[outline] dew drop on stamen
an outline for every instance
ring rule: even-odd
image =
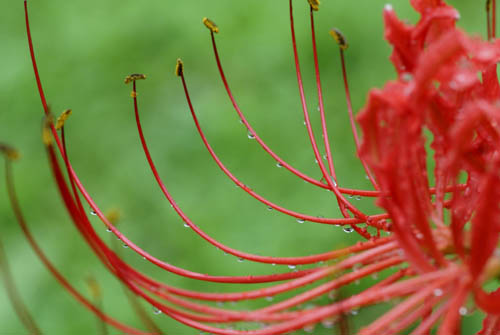
[[[253,139],[251,140],[255,139],[255,135],[251,132],[249,131],[247,135],[249,139]]]
[[[313,324],[311,325],[306,326],[302,329],[307,333],[312,334],[314,332],[315,324]]]
[[[191,227],[186,223],[184,223],[184,227],[189,228]]]
[[[244,259],[240,257],[238,258],[238,262],[240,262],[240,263],[244,261]]]
[[[433,294],[437,297],[439,297],[443,295],[443,293],[442,289],[436,288],[438,289],[434,289]]]
[[[350,311],[351,315],[358,315],[359,311],[360,310],[354,309]]]
[[[335,324],[335,320],[331,318],[323,320],[322,319],[321,323],[324,328],[329,329],[333,328],[333,327]]]
[[[298,218],[297,221],[299,223],[303,223],[306,221],[304,219]]]
[[[361,196],[357,195],[356,197],[355,195],[355,200],[359,200],[357,201],[361,200]]]
[[[265,300],[269,302],[273,301],[274,297],[270,296],[266,297]]]
[[[107,230],[105,231],[109,232],[113,232],[112,231],[109,227],[105,229]]]
[[[125,245],[124,243],[123,248],[128,248],[129,247],[126,243]]]
[[[91,210],[90,213],[90,215],[96,216],[98,214],[93,210]]]
[[[293,270],[296,269],[296,265],[288,265],[288,268]]]
[[[162,313],[162,311],[155,307],[153,307],[153,313],[156,315],[158,315]]]
[[[279,169],[280,168],[282,167],[282,164],[279,162],[277,162],[276,165]]]
[[[468,311],[466,307],[464,306],[463,306],[459,308],[459,313],[462,317],[463,316],[467,315]]]
[[[345,233],[351,233],[355,230],[351,227],[344,227],[343,230]]]
[[[270,206],[268,206],[267,209],[268,211],[272,211],[274,209]]]

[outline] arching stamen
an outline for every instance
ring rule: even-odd
[[[306,215],[289,210],[274,203],[261,196],[249,188],[230,172],[217,155],[209,143],[202,130],[192,104],[183,72],[181,71],[180,75],[188,104],[192,116],[197,130],[200,135],[203,142],[209,153],[219,167],[230,179],[251,196],[266,205],[280,212],[295,218],[315,222],[330,224],[339,224],[343,225],[348,224],[361,223],[361,220],[354,218],[334,219],[326,218],[322,218]],[[373,225],[382,228],[379,224],[379,221],[373,221]]]
[[[300,67],[295,35],[292,0],[289,1],[290,20],[290,24],[295,67],[301,103],[307,128],[308,135],[310,139],[314,154],[324,178],[335,195],[354,215],[366,221],[366,215],[345,199],[338,189],[333,180],[328,175],[318,149],[312,128],[309,117],[307,105],[305,100],[305,96]],[[346,216],[347,214],[344,210],[342,215]],[[341,211],[344,209],[340,206]],[[357,229],[354,225],[353,229]]]
[[[0,240],[0,276],[3,280],[5,288],[7,293],[7,297],[19,319],[29,333],[34,335],[38,335],[42,334],[37,324],[34,320],[30,312],[24,303],[20,295],[12,275],[4,249],[3,245]],[[10,160],[9,156],[5,158]]]
[[[346,67],[345,62],[344,51],[348,49],[348,45],[349,46],[345,37],[338,29],[334,28],[330,30],[330,34],[335,40],[339,47],[342,71],[345,93],[349,116],[351,128],[355,142],[356,150],[357,155],[360,160],[362,164],[366,174],[375,189],[378,190],[378,187],[372,173],[366,163],[364,159],[359,154],[361,145],[355,122],[354,117],[350,92],[347,77]]]

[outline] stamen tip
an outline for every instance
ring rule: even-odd
[[[392,4],[388,4],[390,3],[386,4],[385,3],[384,10],[387,11],[392,11],[393,9],[393,8]]]
[[[319,10],[320,1],[318,0],[308,0],[309,3],[312,10],[317,11]]]
[[[179,58],[178,57],[175,69],[175,75],[177,76],[181,76],[183,75],[184,67],[182,60]]]
[[[56,124],[56,130],[57,130],[61,129],[64,125],[65,122],[69,117],[72,113],[72,110],[70,109],[65,109],[57,119]]]
[[[205,26],[213,33],[219,33],[219,29],[217,25],[211,20],[205,17],[202,21]]]
[[[138,80],[142,80],[146,79],[146,75],[142,74],[132,74],[127,76],[126,75],[124,82],[126,84],[128,84],[134,81]]]
[[[122,215],[121,214],[120,210],[113,208],[108,211],[105,216],[110,223],[114,225],[119,221]]]
[[[347,42],[345,37],[339,29],[335,28],[334,28],[329,31],[330,35],[332,36],[339,46],[341,50],[345,50],[348,49],[349,46]]]
[[[47,146],[51,146],[52,142],[51,125],[53,124],[53,118],[52,114],[49,114],[44,120],[43,124],[42,133],[42,139],[43,143]]]
[[[4,154],[6,158],[12,161],[14,161],[20,159],[20,155],[21,156],[18,150],[8,144],[0,143],[0,152]]]

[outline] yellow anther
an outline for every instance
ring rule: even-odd
[[[175,75],[180,76],[182,76],[183,75],[184,67],[182,60],[179,58],[177,61],[175,71]]]
[[[61,129],[64,125],[65,122],[69,117],[72,113],[72,110],[70,109],[65,109],[57,119],[56,124],[56,126],[55,126],[57,130]]]
[[[219,29],[217,25],[211,20],[205,17],[202,21],[205,26],[213,33],[218,33],[219,31]]]
[[[44,120],[43,124],[42,133],[42,140],[45,145],[49,146],[53,143],[52,142],[51,126],[53,123],[53,118],[52,114],[49,114]]]
[[[137,96],[137,92],[136,91],[132,91],[131,93],[131,97],[134,98],[138,97]]]
[[[9,145],[1,143],[0,144],[0,152],[4,154],[7,159],[12,160],[18,160],[20,157],[20,153],[14,148]]]
[[[339,46],[341,50],[346,50],[348,47],[349,46],[343,34],[336,28],[334,28],[330,30],[330,34],[335,40]]]
[[[114,225],[118,222],[121,217],[121,214],[119,210],[117,209],[110,209],[106,214],[105,216],[110,223]]]
[[[100,300],[101,298],[101,291],[100,286],[94,277],[90,276],[89,275],[86,280],[91,294],[94,300]]]
[[[146,75],[142,74],[133,74],[126,76],[126,77],[124,81],[125,84],[128,84],[134,81],[138,80],[142,80],[146,79]]]
[[[314,11],[318,11],[319,9],[320,1],[318,0],[308,0],[309,3],[311,7]]]

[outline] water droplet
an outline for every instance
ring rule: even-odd
[[[291,270],[296,269],[296,265],[288,265],[288,268],[293,269]]]
[[[306,126],[306,122],[304,121],[303,120],[303,125]]]
[[[109,228],[106,228],[107,233],[108,232],[112,232],[113,231]]]
[[[443,293],[442,289],[437,288],[437,290],[436,288],[433,292],[436,297],[439,297],[443,295]]]
[[[355,195],[350,194],[349,193],[348,198],[352,199],[354,196]]]
[[[351,227],[344,227],[343,230],[345,233],[351,233],[355,230]]]
[[[279,169],[280,168],[283,166],[280,162],[277,162],[276,165]]]
[[[463,316],[467,315],[468,311],[466,307],[464,306],[463,306],[459,308],[459,313],[462,317]]]
[[[318,163],[320,162],[316,159],[314,160],[317,165]]]
[[[270,302],[273,301],[274,297],[270,296],[269,296],[265,298],[265,300]]]
[[[361,196],[357,195],[356,197],[355,195],[355,200],[359,200],[357,201],[361,200]]]
[[[276,266],[276,263],[273,263],[270,265],[275,266]]]
[[[410,73],[406,72],[401,75],[401,79],[404,81],[409,82],[413,80],[413,75]]]
[[[303,223],[306,221],[304,219],[300,218],[298,218],[297,221],[299,223]]]
[[[323,327],[329,329],[333,328],[333,327],[335,323],[335,319],[333,318],[329,318],[327,319],[323,319],[321,323]]]
[[[184,227],[189,228],[191,227],[186,223],[184,223]]]
[[[123,248],[128,248],[129,247],[126,243],[125,245],[124,243]]]
[[[155,307],[153,307],[153,311],[155,315],[158,315],[162,313],[162,311]]]
[[[309,325],[305,326],[303,330],[307,333],[311,333],[310,334],[314,332],[315,324],[311,324],[313,325]]]
[[[350,311],[351,315],[358,315],[359,311],[360,310],[354,309],[353,309]]]
[[[242,119],[239,119],[239,123],[241,124],[245,124],[244,123]]]
[[[240,257],[238,257],[238,262],[240,262],[240,263],[244,261],[244,259]]]
[[[93,210],[91,210],[90,213],[90,215],[96,216],[98,214]]]
[[[274,209],[270,206],[267,207],[268,211],[272,211]]]
[[[247,135],[249,139],[253,139],[251,140],[255,139],[255,135],[251,132],[249,131]]]
[[[365,175],[365,179],[368,180],[370,179],[368,175]]]
[[[322,156],[324,160],[327,160],[327,155],[325,154]]]

